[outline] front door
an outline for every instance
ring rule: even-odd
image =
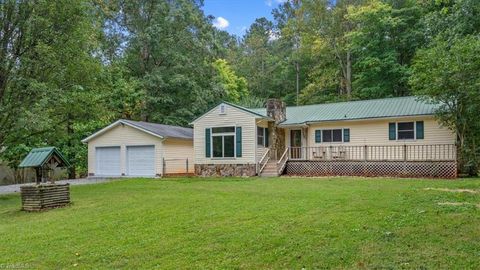
[[[299,128],[298,130],[291,130],[290,133],[290,158],[293,159],[300,159],[302,155],[301,154],[302,150],[301,145],[302,147],[302,139],[301,134],[302,136],[302,132]]]

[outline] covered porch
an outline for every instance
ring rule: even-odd
[[[278,155],[271,151],[265,152],[265,156],[260,161],[259,166],[260,170],[266,168],[270,170],[276,169],[278,175],[305,176],[373,176],[439,178],[457,178],[457,169],[456,165],[457,153],[456,144],[410,144],[374,145],[358,145],[330,144],[319,146],[298,146],[308,142],[303,136],[303,132],[290,130],[285,137],[285,147],[282,155]]]

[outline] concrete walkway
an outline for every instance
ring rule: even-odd
[[[93,184],[107,182],[112,181],[112,179],[89,179],[83,178],[85,179],[75,179],[65,180],[55,181],[55,183],[60,183],[65,184],[63,183],[68,183],[71,185],[78,185]],[[30,185],[33,183],[26,183],[24,184],[20,184],[10,185],[0,186],[0,195],[5,194],[20,192],[20,187],[24,185]]]

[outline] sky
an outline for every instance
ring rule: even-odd
[[[203,9],[206,15],[211,15],[215,17],[213,24],[217,28],[238,36],[242,36],[249,27],[255,20],[256,18],[265,17],[270,20],[274,19],[271,13],[273,9],[286,0],[205,0]]]

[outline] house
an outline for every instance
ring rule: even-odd
[[[84,139],[83,142],[88,144],[88,173],[89,177],[98,177],[133,176],[151,177],[160,176],[171,174],[178,174],[193,173],[193,130],[190,128],[127,120],[122,119],[115,122]]]
[[[268,100],[265,108],[246,108],[225,102],[220,104],[192,122],[194,128],[195,170],[196,174],[205,176],[218,175],[252,176],[257,174],[268,176],[285,173],[292,175],[374,175],[424,177],[456,177],[456,159],[455,134],[437,122],[434,116],[437,105],[430,104],[413,97],[399,97],[382,99],[287,107],[283,102],[273,99]]]

